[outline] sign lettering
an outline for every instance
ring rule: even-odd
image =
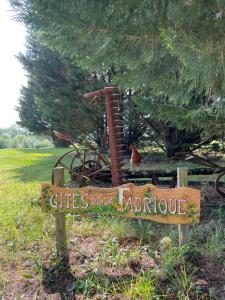
[[[49,184],[42,184],[42,209],[45,210],[67,212],[89,213],[102,214],[109,214],[121,216],[128,218],[138,218],[145,219],[167,224],[189,224],[199,222],[200,210],[200,191],[192,188],[185,187],[170,189],[160,189],[153,185],[149,184],[141,186],[137,186],[133,184],[126,184],[118,187],[108,188],[86,187],[74,189],[54,186]]]

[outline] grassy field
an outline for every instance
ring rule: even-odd
[[[54,217],[41,212],[38,199],[41,182],[51,182],[51,170],[57,158],[63,153],[66,149],[42,149],[36,150],[22,149],[0,150],[0,283],[0,299],[129,299],[187,299],[225,299],[225,239],[223,213],[221,207],[214,213],[214,218],[192,228],[190,244],[183,247],[177,247],[177,227],[146,222],[124,220],[110,217],[103,217],[96,219],[81,218],[68,215],[67,220],[70,265],[66,266],[56,258],[54,228]]]
[[[34,260],[37,253],[33,251],[35,243],[38,244],[45,239],[48,239],[47,232],[43,230],[43,217],[39,206],[31,205],[32,199],[37,198],[40,193],[40,182],[46,181],[49,182],[51,177],[51,170],[58,156],[66,150],[62,149],[27,150],[23,149],[19,150],[10,149],[8,150],[0,150],[0,230],[1,266],[4,271],[0,273],[0,290],[2,291],[5,283],[11,276],[10,271],[8,267],[11,263],[16,264],[27,258]]]

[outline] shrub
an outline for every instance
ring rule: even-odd
[[[10,135],[6,133],[4,133],[0,135],[0,149],[10,148],[11,147],[11,143],[12,141]]]

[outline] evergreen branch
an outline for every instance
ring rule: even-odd
[[[124,38],[125,38],[130,41],[138,41],[136,40],[142,41],[155,42],[156,40],[160,40],[160,38],[159,37],[154,39],[152,38],[150,38],[146,35],[143,36],[139,35],[123,34],[120,35]],[[100,32],[101,33],[111,34],[111,31],[109,30],[104,29],[100,28],[92,28],[87,31],[88,35],[90,33]]]

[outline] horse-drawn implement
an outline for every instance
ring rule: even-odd
[[[134,174],[128,170],[123,169],[125,156],[127,148],[124,142],[123,121],[122,115],[120,109],[120,93],[117,87],[107,87],[103,89],[83,95],[85,98],[90,99],[90,105],[93,101],[97,101],[103,97],[105,98],[107,126],[100,150],[95,147],[93,143],[84,138],[82,143],[86,146],[82,149],[77,147],[72,137],[58,132],[54,132],[55,138],[60,139],[70,144],[73,148],[61,156],[54,165],[54,167],[61,165],[68,171],[72,182],[76,183],[80,187],[88,185],[94,185],[103,186],[107,185],[118,186],[130,180],[132,181],[136,178],[148,178],[148,179],[152,178],[152,183],[154,184],[153,180],[158,177],[171,176],[172,180],[169,184],[170,187],[176,187],[176,179],[173,171],[140,171],[138,173]],[[170,159],[188,161],[205,167],[203,168],[189,171],[194,174],[214,174],[217,176],[215,182],[215,189],[221,196],[225,197],[225,193],[220,189],[219,184],[220,180],[225,174],[225,167],[222,166],[208,158],[201,157],[191,152],[180,152]],[[108,133],[109,145],[109,155],[104,155],[102,150],[105,142],[105,138]]]

